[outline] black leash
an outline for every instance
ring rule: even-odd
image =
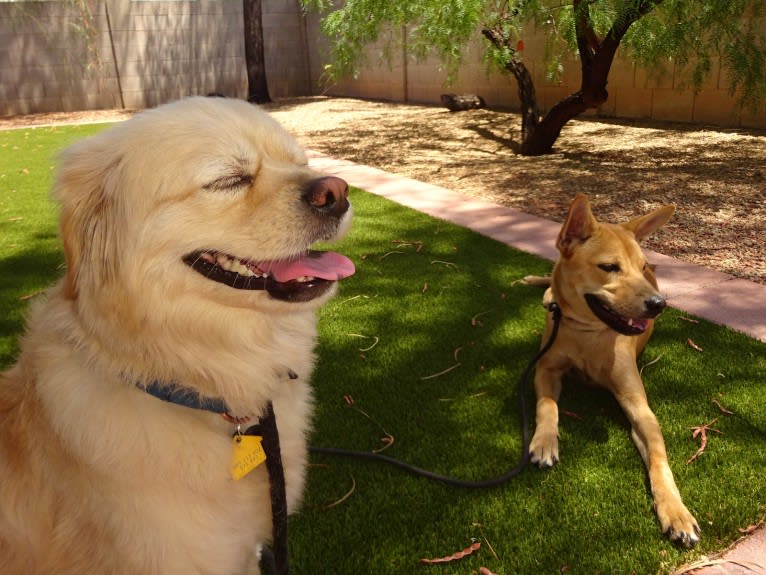
[[[555,302],[548,305],[548,310],[553,314],[553,327],[549,338],[527,365],[518,382],[518,390],[521,415],[522,449],[518,462],[514,467],[504,474],[493,478],[477,481],[468,481],[438,474],[381,454],[369,452],[320,447],[309,447],[310,452],[329,455],[349,457],[380,462],[392,465],[415,475],[453,486],[478,489],[496,487],[519,475],[529,460],[529,426],[527,408],[525,395],[527,382],[537,362],[552,346],[557,336],[561,318],[561,309]]]
[[[245,431],[245,435],[262,436],[262,445],[266,455],[266,464],[269,478],[272,510],[272,544],[271,548],[264,546],[261,550],[261,569],[264,573],[276,575],[288,575],[289,569],[287,538],[287,521],[288,515],[285,486],[284,469],[282,463],[279,435],[272,403],[269,401],[266,413],[260,420],[258,424],[252,426]]]
[[[272,548],[262,546],[260,568],[265,575],[289,575],[287,536],[287,508],[284,476],[278,430],[272,403],[268,402],[266,413],[257,424],[250,427],[243,434],[261,437],[263,449],[266,454],[266,464],[269,477],[272,512]],[[553,329],[547,341],[527,365],[518,382],[518,390],[521,414],[522,450],[517,464],[503,475],[480,481],[467,481],[435,473],[380,454],[358,451],[318,447],[309,447],[310,452],[356,458],[387,463],[413,474],[454,486],[468,488],[488,488],[498,486],[517,476],[529,461],[529,425],[525,394],[527,382],[537,362],[552,346],[557,336],[562,312],[556,303],[550,303],[547,308],[553,315]],[[156,381],[146,385],[138,383],[138,387],[161,400],[186,407],[219,413],[231,421],[238,421],[228,415],[228,405],[220,398],[205,398],[195,391],[173,384],[166,384]]]

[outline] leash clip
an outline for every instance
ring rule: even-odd
[[[553,314],[555,320],[558,320],[561,316],[562,312],[560,306],[554,301],[553,301],[545,305],[548,311]]]

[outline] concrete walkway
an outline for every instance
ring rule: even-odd
[[[433,216],[465,227],[526,252],[551,260],[557,257],[555,243],[561,224],[525,214],[516,210],[464,196],[446,189],[343,160],[338,160],[316,152],[309,152],[310,165],[320,172],[341,177],[350,184]],[[766,286],[646,250],[649,261],[657,266],[657,274],[661,289],[671,306],[743,333],[766,343]],[[751,575],[755,573],[766,575],[766,528],[762,527],[719,556],[707,566],[692,572],[699,575]]]

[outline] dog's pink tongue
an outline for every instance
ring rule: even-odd
[[[274,261],[259,263],[258,267],[271,275],[279,282],[286,282],[307,276],[334,281],[348,277],[355,273],[355,267],[352,261],[343,255],[333,252],[309,251],[307,254],[296,260]]]
[[[645,319],[640,319],[638,320],[633,320],[633,325],[636,326],[643,331],[647,329],[649,324],[649,320]]]
[[[649,320],[645,319],[628,319],[627,322],[629,326],[636,328],[642,332],[646,330],[649,324]]]

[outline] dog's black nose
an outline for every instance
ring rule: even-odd
[[[306,185],[302,197],[311,207],[323,213],[337,217],[342,216],[349,209],[348,194],[348,184],[343,180],[336,177],[328,176],[309,181]]]
[[[652,296],[644,301],[644,304],[647,311],[647,315],[651,317],[655,317],[661,313],[666,306],[666,300],[658,294]]]

